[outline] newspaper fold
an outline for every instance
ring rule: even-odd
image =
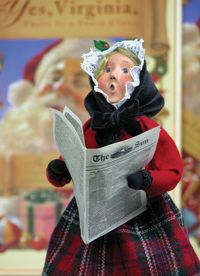
[[[160,130],[159,126],[127,140],[99,148],[95,149],[86,149],[82,125],[79,118],[67,107],[65,107],[63,113],[59,111],[52,109],[53,117],[53,128],[54,138],[60,152],[71,174],[74,186],[74,192],[77,203],[79,213],[81,234],[83,240],[86,244],[109,232],[145,211],[147,201],[145,192],[131,189],[127,186],[127,176],[135,172],[144,168],[151,160],[154,154],[157,144]]]

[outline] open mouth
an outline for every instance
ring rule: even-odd
[[[112,85],[111,83],[110,88],[113,92],[115,88],[114,84],[113,83]]]

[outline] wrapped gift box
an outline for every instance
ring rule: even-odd
[[[51,234],[61,215],[65,206],[64,207],[63,199],[61,195],[52,190],[36,190],[38,191],[33,191],[26,194],[22,200],[19,205],[19,216],[22,223],[24,227],[24,230],[28,232],[31,236],[44,235],[48,241],[51,235]]]

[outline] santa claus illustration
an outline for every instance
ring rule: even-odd
[[[90,88],[87,76],[80,67],[81,58],[81,54],[84,48],[87,49],[89,44],[88,40],[72,39],[65,39],[58,41],[46,48],[35,56],[25,65],[24,70],[23,79],[11,83],[8,89],[8,100],[11,106],[0,123],[0,153],[6,153],[6,155],[17,153],[47,153],[53,151],[55,147],[52,136],[52,119],[50,107],[62,110],[65,105],[69,106],[84,122],[88,118],[83,105],[83,99]]]

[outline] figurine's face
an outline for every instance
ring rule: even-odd
[[[130,73],[130,69],[135,66],[135,63],[130,59],[126,56],[120,53],[114,53],[109,59],[103,71],[99,77],[98,80],[98,85],[101,90],[105,93],[106,93],[109,99],[110,103],[116,103],[120,101],[125,95],[125,84],[130,81],[134,81]]]

